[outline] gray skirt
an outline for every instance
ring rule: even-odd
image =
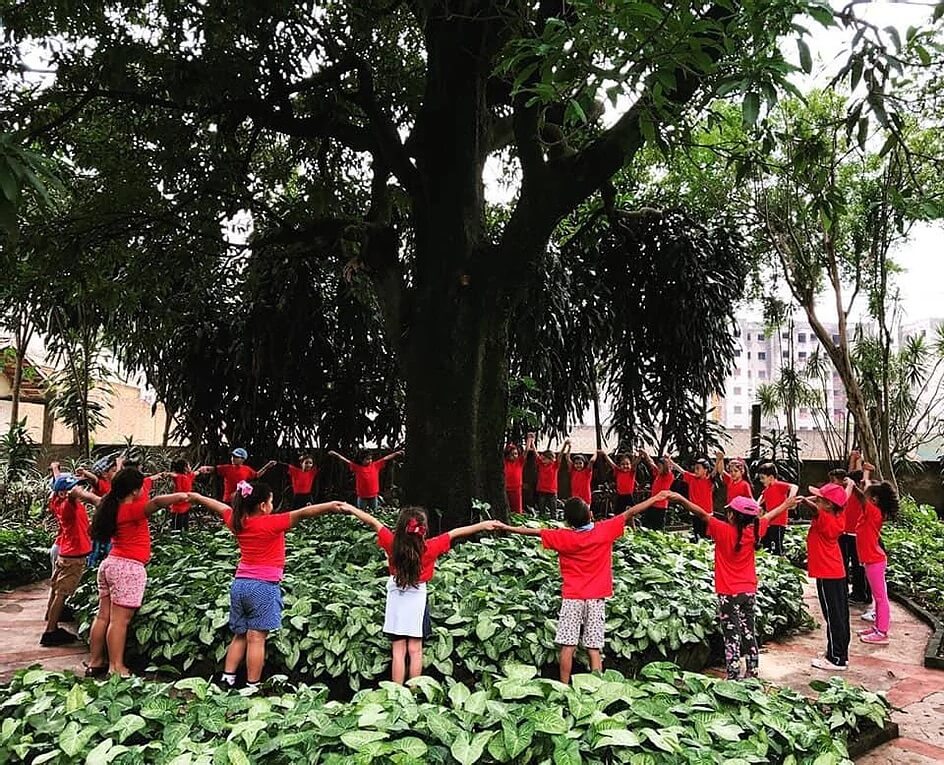
[[[387,582],[387,591],[383,632],[393,639],[410,638],[424,638],[429,636],[429,620],[427,608],[427,589],[425,581],[415,587],[401,588],[397,586],[394,577],[390,576]]]

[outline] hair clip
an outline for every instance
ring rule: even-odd
[[[253,489],[252,485],[246,481],[240,481],[236,487],[237,490],[243,498],[247,497],[252,493]]]
[[[426,526],[414,518],[409,520],[406,526],[406,532],[412,534],[416,534],[421,536],[425,536],[427,531]]]

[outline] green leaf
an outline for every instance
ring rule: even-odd
[[[798,38],[797,43],[801,67],[805,73],[810,74],[812,71],[812,59],[809,47],[805,40]]]
[[[412,736],[408,736],[391,742],[392,750],[403,752],[413,758],[421,761],[427,755],[428,749],[427,745],[422,739]]]
[[[69,721],[65,727],[59,735],[58,740],[59,747],[68,757],[75,757],[84,749],[89,742],[98,732],[97,728],[91,725],[83,727],[76,721]]]
[[[363,749],[368,744],[386,739],[389,735],[386,731],[363,730],[353,730],[342,734],[340,738],[343,743],[350,748],[356,751]]]
[[[610,747],[637,748],[641,745],[641,740],[637,734],[627,729],[618,728],[614,729],[607,729],[600,732],[600,736],[593,748]]]
[[[486,745],[495,732],[491,731],[480,732],[470,737],[469,733],[462,730],[450,747],[450,754],[462,765],[473,765],[482,757]]]
[[[558,708],[545,707],[539,710],[530,717],[535,731],[554,735],[565,734],[570,728],[570,724],[563,718],[562,711]]]
[[[750,127],[756,124],[759,115],[760,105],[760,98],[758,93],[752,91],[745,94],[742,104],[742,122],[745,127]]]
[[[524,722],[519,726],[512,720],[506,719],[502,721],[502,736],[504,747],[509,757],[513,759],[522,753],[531,745],[535,729],[533,722],[529,721]]]

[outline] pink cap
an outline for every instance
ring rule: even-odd
[[[748,516],[759,516],[761,508],[755,500],[744,496],[736,496],[727,506],[731,509]]]
[[[840,507],[844,507],[849,499],[843,486],[833,483],[828,483],[818,488],[810,486],[809,489],[810,493],[816,496],[824,498]]]

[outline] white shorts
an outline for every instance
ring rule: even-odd
[[[579,645],[591,649],[602,649],[604,644],[605,630],[605,599],[578,600],[574,599],[564,599],[561,606],[555,640],[558,645],[567,646],[575,646]]]
[[[395,579],[392,575],[388,580],[384,623],[383,630],[388,636],[395,639],[406,638],[426,638],[428,631],[427,598],[426,582],[421,582],[415,587],[401,588],[397,586]]]

